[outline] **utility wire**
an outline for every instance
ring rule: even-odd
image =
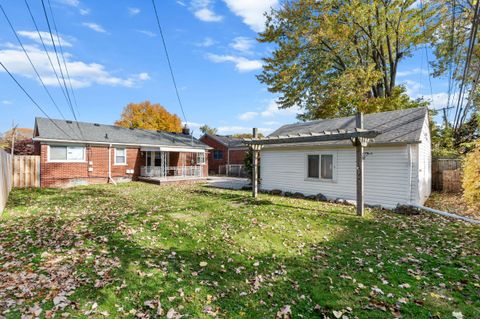
[[[83,137],[83,133],[78,121],[72,102],[68,88],[62,68],[56,44],[53,35],[52,30],[48,16],[44,0],[41,0],[43,10],[47,24],[50,36],[55,53],[57,62],[59,67],[61,76],[62,78],[69,102],[69,106],[72,114],[74,118],[78,129],[81,136]],[[52,17],[53,19],[53,14]]]
[[[54,66],[54,65],[44,41],[43,37],[39,29],[30,7],[27,0],[25,0],[25,3],[31,18],[42,44],[42,46],[46,54],[50,64],[53,70],[60,88],[61,88],[63,94],[68,104],[68,99],[66,93],[62,84],[59,78],[59,76]]]
[[[73,107],[71,98],[68,89],[63,72],[60,61],[57,48],[54,40],[52,31],[45,5],[44,0],[41,0],[42,4],[43,10],[47,24],[51,41],[55,52],[57,63],[59,67],[61,78],[62,76],[63,83],[67,96],[69,103],[70,110],[72,113],[76,121],[76,116]]]
[[[451,99],[452,95],[453,83],[453,78],[454,74],[453,70],[453,66],[456,54],[455,40],[455,30],[456,14],[455,10],[456,6],[456,0],[452,0],[451,5],[451,11],[452,19],[450,43],[450,60],[448,64],[448,90],[447,105],[444,111],[444,115],[445,125],[448,126],[448,119]]]
[[[462,78],[457,105],[457,108],[455,114],[454,125],[454,129],[457,130],[460,123],[460,118],[463,106],[463,98],[464,88],[467,76],[469,71],[475,40],[478,26],[476,22],[479,12],[479,7],[480,1],[477,1],[474,11],[471,30],[469,40],[469,44],[465,63]]]
[[[161,37],[168,64],[172,80],[175,90],[178,102],[180,106],[183,117],[184,117],[185,123],[188,123],[184,110],[175,78],[171,62],[169,56],[167,47],[163,33],[158,14],[155,2],[155,0],[152,0],[152,2],[157,23]]]
[[[32,102],[56,127],[70,138],[72,138],[71,136],[60,127],[58,125],[55,121],[53,121],[40,105],[35,101],[32,97],[25,89],[17,80],[1,61],[0,60],[0,65],[7,73],[12,79],[26,95]]]
[[[60,114],[63,119],[65,119],[65,118],[58,105],[49,91],[44,82],[37,69],[31,59],[22,42],[19,37],[8,16],[2,5],[0,3],[0,9],[2,12],[12,31],[21,47],[29,62],[47,94],[57,110]]]
[[[428,77],[430,91],[430,95],[433,102],[433,92],[431,79],[430,68],[430,64],[428,50],[427,45],[428,44],[424,43],[424,48],[426,57],[426,61]],[[421,17],[423,26],[423,35],[425,39],[426,37],[426,21],[424,13],[425,8],[423,4],[423,0],[420,0],[421,13]]]
[[[75,93],[72,84],[70,75],[68,69],[64,53],[57,27],[50,0],[48,0],[48,4],[52,20],[53,25],[57,39],[64,66],[69,84],[70,89],[73,99],[75,106],[76,113],[79,115],[79,108],[77,102]]]
[[[460,127],[464,122],[468,113],[468,111],[473,100],[476,90],[477,85],[480,78],[480,68],[477,68],[477,72],[473,79],[472,85],[469,94],[465,107],[463,110],[463,114],[459,118],[459,122],[458,127]],[[480,6],[479,8],[478,3],[477,1],[477,6],[476,19],[474,15],[474,18],[473,23],[475,28],[473,38],[473,43],[471,47],[471,53],[470,62],[471,62],[477,34],[478,30],[478,25],[480,21],[478,21],[480,18]]]

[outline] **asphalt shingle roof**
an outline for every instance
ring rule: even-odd
[[[243,139],[230,136],[220,135],[212,135],[213,139],[214,138],[223,144],[230,148],[241,147],[245,147],[247,146],[243,143]]]
[[[140,129],[132,129],[111,125],[92,123],[70,121],[37,117],[36,120],[36,127],[38,131],[37,138],[42,139],[77,141],[111,143],[115,143],[129,145],[147,145],[177,147],[209,148],[204,144],[197,139],[189,135],[159,131],[155,131]]]
[[[412,143],[419,142],[421,132],[427,112],[427,108],[415,108],[386,112],[367,114],[364,115],[364,128],[370,130],[375,130],[382,133],[375,138],[375,143],[381,144],[386,143]],[[355,116],[318,120],[313,121],[284,125],[268,136],[283,136],[300,134],[319,133],[326,131],[334,131],[340,129],[355,129]],[[319,142],[314,144],[348,144],[351,142],[346,140],[340,141]]]

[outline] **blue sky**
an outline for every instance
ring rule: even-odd
[[[273,96],[255,77],[261,70],[262,59],[273,48],[255,41],[256,34],[263,29],[263,12],[272,6],[278,5],[278,0],[157,0],[157,6],[188,122],[198,136],[198,126],[205,123],[217,128],[221,134],[250,132],[252,127],[259,127],[260,131],[267,134],[283,124],[295,122],[296,109],[278,110]],[[63,46],[78,106],[79,120],[109,124],[118,119],[124,106],[130,102],[150,101],[160,103],[170,111],[181,116],[150,0],[126,0],[104,1],[82,0],[50,0]],[[43,79],[66,118],[72,117],[39,39],[24,2],[20,0],[3,0],[2,4]],[[52,118],[62,118],[43,89],[3,16],[0,14],[0,59]],[[432,96],[430,91],[425,50],[421,47],[414,55],[403,62],[400,67],[398,81],[407,85],[408,93],[414,98],[422,96],[433,101],[433,108],[444,107],[446,103],[448,82],[444,79],[432,79]],[[21,127],[33,127],[34,117],[42,115],[4,71],[0,69],[0,132],[10,129],[13,119]],[[40,0],[28,0],[41,32],[48,31]],[[48,50],[54,60],[53,47],[47,43]],[[428,59],[434,59],[431,51]]]

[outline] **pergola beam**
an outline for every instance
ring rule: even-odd
[[[370,139],[375,137],[381,133],[373,130],[365,130],[360,130],[345,131],[335,132],[329,132],[310,134],[270,137],[265,138],[261,138],[245,139],[244,143],[249,146],[254,145],[266,145],[300,143],[315,142],[330,141],[355,139],[357,138]]]

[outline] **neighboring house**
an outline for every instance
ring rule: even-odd
[[[212,149],[208,156],[209,156],[209,171],[214,174],[229,173],[227,172],[237,173],[238,169],[243,170],[245,157],[248,150],[248,147],[243,144],[243,139],[229,136],[215,135],[207,133],[200,137],[200,141],[207,145],[209,145]]]
[[[67,187],[81,184],[104,183],[138,179],[160,183],[169,182],[189,182],[202,179],[208,176],[207,146],[190,135],[187,128],[183,133],[174,133],[127,128],[110,125],[59,120],[52,120],[45,118],[36,118],[34,133],[35,153],[41,157],[40,164],[40,173],[41,187]]]
[[[431,193],[431,145],[428,112],[426,107],[364,115],[364,128],[382,132],[365,149],[365,175],[364,183],[365,203],[391,208],[399,204],[423,204]],[[299,192],[305,195],[316,195],[320,193],[330,199],[356,200],[356,172],[355,149],[349,140],[332,141],[310,143],[265,145],[261,152],[260,172],[261,176],[261,190],[279,190],[291,192]],[[296,135],[355,128],[355,117],[346,117],[342,118],[321,120],[283,126],[268,136],[292,136]]]

